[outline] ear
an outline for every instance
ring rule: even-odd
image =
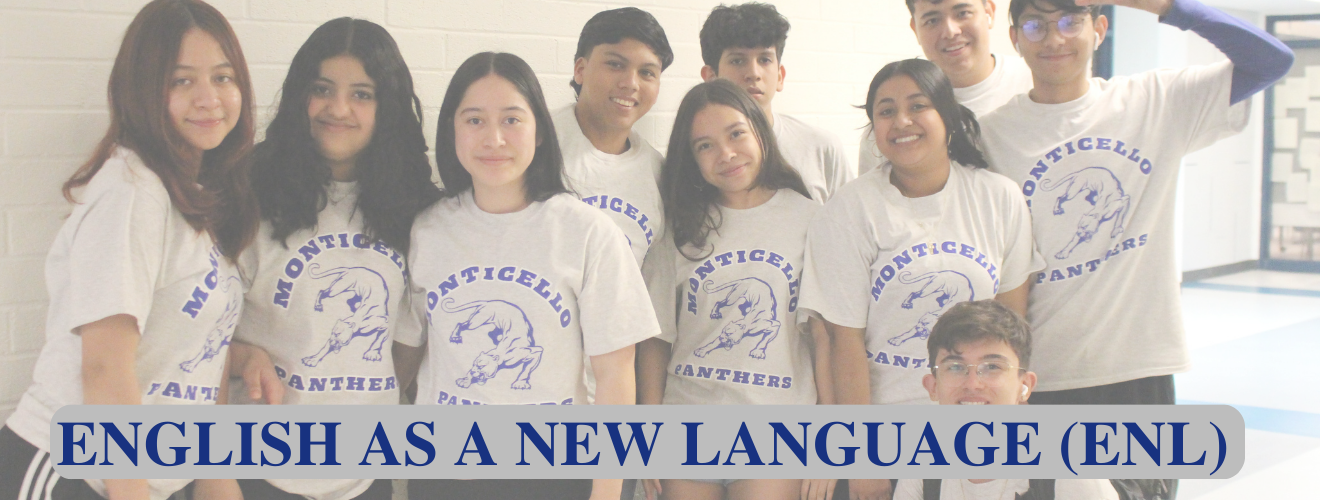
[[[588,60],[584,57],[580,57],[576,59],[574,64],[573,79],[578,85],[582,85],[584,78],[584,71]]]
[[[784,87],[784,81],[786,74],[786,70],[784,65],[780,64],[778,67],[779,71],[779,76],[776,91],[777,92],[783,91]]]
[[[912,30],[915,35],[916,31],[915,22],[915,17],[911,17],[910,19],[909,26],[911,30]]]
[[[1100,41],[1097,45],[1097,48],[1103,42],[1107,34],[1108,26],[1109,22],[1106,16],[1100,15],[1095,19],[1094,26],[1096,33],[1100,36]]]
[[[1015,28],[1010,28],[1009,31],[1010,41],[1013,46],[1017,47],[1019,43],[1018,36],[1018,30]]]
[[[922,386],[928,391],[930,400],[938,402],[938,398],[936,390],[936,383],[935,376],[929,373],[922,377]]]
[[[717,70],[708,65],[703,65],[700,70],[700,74],[704,82],[708,82],[718,78]]]
[[[988,27],[992,29],[994,27],[995,21],[996,6],[993,0],[985,0],[983,2],[985,10],[989,17],[989,22]]]
[[[1026,403],[1030,396],[1034,392],[1034,388],[1037,383],[1037,376],[1034,372],[1028,371],[1023,378],[1023,383],[1027,388],[1027,393],[1019,398],[1019,404]]]

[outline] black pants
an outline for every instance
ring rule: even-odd
[[[1175,403],[1175,391],[1173,375],[1164,375],[1133,380],[1099,386],[1068,390],[1037,392],[1031,395],[1029,400],[1030,404],[1047,405],[1123,404],[1171,405]],[[1169,500],[1175,499],[1179,481],[1175,479],[1157,480],[1163,485],[1146,484],[1149,480],[1136,480],[1148,498],[1158,498]]]
[[[6,426],[0,429],[0,498],[24,500],[104,500],[85,481],[76,479],[65,479],[55,472],[48,453],[40,450],[14,433]]]
[[[492,480],[420,480],[414,479],[408,481],[408,496],[410,500],[507,500],[585,500],[591,496],[592,481],[587,479],[555,480],[512,480],[508,479]]]
[[[286,492],[276,487],[264,479],[240,479],[238,483],[243,494],[245,500],[304,500],[303,496]],[[376,479],[365,491],[354,498],[354,500],[391,500],[393,491],[392,481],[388,479]]]
[[[1171,405],[1175,403],[1175,392],[1173,375],[1164,375],[1121,382],[1112,384],[1068,390],[1034,392],[1028,401],[1032,404],[1054,405],[1113,404],[1138,404]]]

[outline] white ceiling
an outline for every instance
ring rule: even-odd
[[[1201,0],[1206,4],[1217,7],[1262,13],[1266,15],[1314,14],[1320,14],[1320,0]]]

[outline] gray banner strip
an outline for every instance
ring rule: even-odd
[[[729,406],[67,406],[58,411],[51,425],[51,454],[57,473],[70,478],[676,478],[703,479],[740,478],[1229,478],[1241,469],[1244,459],[1244,421],[1231,406]]]

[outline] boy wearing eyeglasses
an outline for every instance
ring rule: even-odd
[[[1183,156],[1245,129],[1251,96],[1286,74],[1294,56],[1280,41],[1250,24],[1193,0],[1013,0],[1010,6],[1011,36],[1033,73],[1034,88],[980,120],[991,168],[1018,183],[1031,208],[1035,241],[1048,265],[1036,275],[1030,297],[1027,317],[1035,334],[1036,371],[1042,378],[1034,404],[1174,404],[1173,374],[1189,368],[1179,297],[1174,241],[1177,177]],[[1109,21],[1097,11],[1100,3],[1123,5],[1160,15],[1160,22],[1201,35],[1227,55],[1227,61],[1209,65],[1157,70],[1107,80],[1089,77],[1092,53],[1105,36]]]
[[[942,315],[933,328],[927,343],[930,359],[934,361],[930,374],[924,375],[923,384],[932,400],[944,405],[1026,404],[1037,381],[1037,375],[1027,369],[1031,355],[1031,330],[1026,321],[994,299],[959,303]],[[1000,479],[990,480],[964,479],[932,480],[900,479],[895,490],[894,500],[922,500],[931,497],[925,495],[926,486],[939,491],[933,497],[942,500],[1013,500],[1017,498],[1048,498],[1052,495],[1028,496],[1028,490],[1053,487],[1053,499],[1116,500],[1119,496],[1109,481],[1101,479],[1083,479],[1048,481],[1033,481],[1025,479]]]

